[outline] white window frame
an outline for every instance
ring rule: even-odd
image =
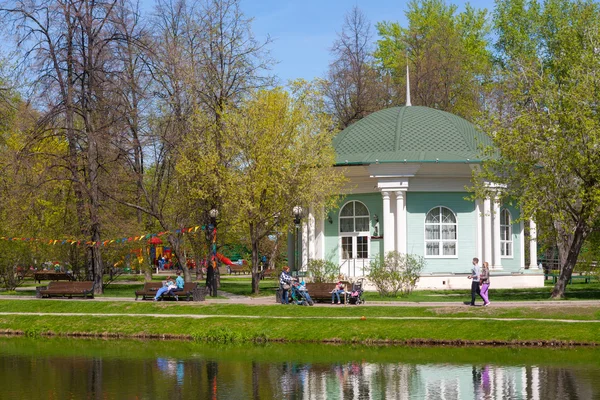
[[[457,259],[459,252],[458,240],[459,236],[459,224],[457,215],[450,207],[439,205],[432,208],[426,213],[423,224],[424,232],[423,230],[424,244],[424,258],[431,259]],[[443,225],[455,225],[456,229],[456,239],[450,240],[446,240],[442,239],[442,229]],[[427,232],[426,227],[429,225],[436,225],[440,226],[440,239],[436,240],[427,239]],[[427,243],[436,241],[441,244],[440,249],[440,255],[427,255]],[[450,224],[441,222],[442,209],[446,209],[452,213],[456,222],[454,224]],[[443,242],[455,242],[455,255],[443,255]],[[437,208],[440,215],[440,222],[435,224],[427,223],[427,215]]]
[[[500,240],[501,254],[501,258],[506,259],[514,259],[514,247],[512,221],[513,221],[512,216],[509,209],[505,207],[500,209]],[[503,231],[503,228],[507,228],[508,232],[508,240],[503,239],[502,235]],[[503,223],[504,212],[508,215],[508,225]],[[506,254],[507,244],[510,248],[510,254]],[[504,254],[501,253],[504,251]]]
[[[362,202],[358,200],[352,200],[347,202],[340,208],[340,212],[338,214],[338,232],[339,238],[340,260],[347,260],[351,259],[362,260],[368,260],[371,252],[370,245],[371,247],[370,238],[370,212],[368,207]],[[354,203],[359,203],[363,205],[367,211],[367,216],[359,216],[359,217],[368,217],[367,231],[341,232],[341,219],[356,219]],[[365,258],[357,258],[358,249],[357,247],[358,237],[366,237],[367,243],[367,254]],[[352,237],[352,253],[350,258],[344,258],[343,243],[343,237]],[[352,203],[353,213],[352,217],[342,217],[342,211],[347,205]],[[354,223],[354,227],[356,227],[356,223]]]

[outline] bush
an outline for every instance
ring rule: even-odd
[[[337,279],[339,273],[339,266],[331,261],[325,260],[313,259],[308,262],[307,271],[312,278],[314,283],[333,282]]]
[[[410,294],[414,288],[425,265],[424,257],[408,254],[402,254],[395,251],[387,253],[384,259],[377,259],[371,262],[368,268],[368,279],[375,285],[380,296],[392,296],[396,297],[399,292],[402,296]]]

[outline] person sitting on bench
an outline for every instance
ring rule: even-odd
[[[178,296],[177,296],[176,292],[180,292],[183,291],[184,285],[184,280],[181,276],[181,271],[177,271],[177,277],[175,282],[176,286],[176,287],[171,289],[166,293],[175,297],[175,300],[178,300]]]
[[[159,288],[154,299],[154,301],[158,301],[159,299],[163,294],[168,292],[169,290],[177,287],[170,276],[168,276],[163,284],[164,285],[160,288]]]

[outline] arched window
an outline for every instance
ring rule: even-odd
[[[370,231],[369,222],[369,212],[367,207],[362,203],[358,201],[351,201],[342,207],[339,218],[340,222],[339,226],[340,231],[342,254],[342,259],[348,259],[357,258],[364,259],[368,258],[368,248]]]
[[[431,257],[453,257],[457,255],[457,221],[454,212],[448,208],[441,206],[434,208],[427,213],[425,221],[425,255]]]
[[[501,257],[512,257],[513,255],[512,227],[512,222],[511,215],[508,209],[502,208],[500,215],[500,221]]]

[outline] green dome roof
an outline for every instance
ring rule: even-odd
[[[474,162],[480,161],[481,155],[478,146],[482,144],[487,146],[492,144],[490,138],[476,129],[474,125],[462,118],[447,112],[419,106],[387,108],[374,113],[346,128],[337,135],[333,143],[336,153],[336,163],[339,165],[348,163],[353,164],[368,164],[378,162],[465,162],[467,159]]]

